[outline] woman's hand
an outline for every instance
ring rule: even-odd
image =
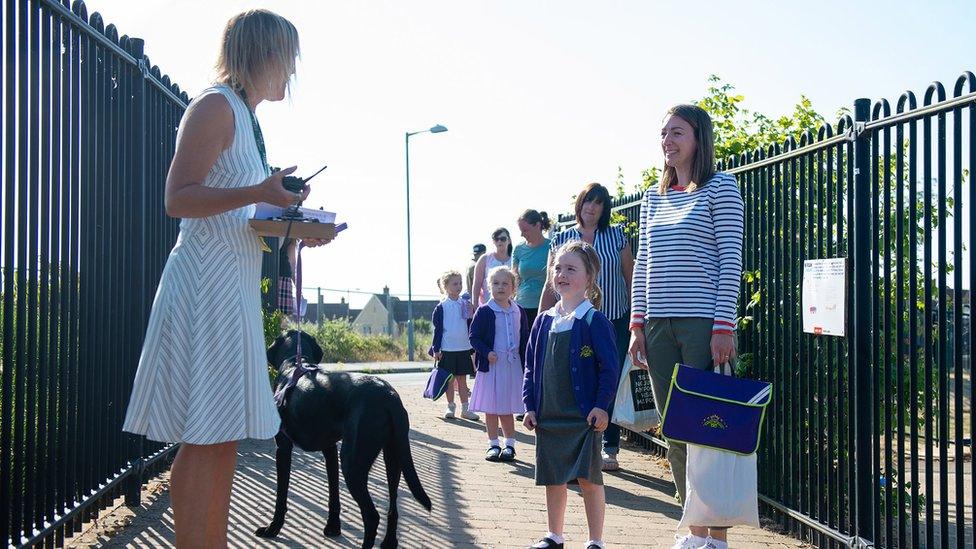
[[[631,339],[629,349],[629,351],[633,364],[640,369],[648,370],[648,366],[646,360],[646,345],[642,330],[636,328],[632,328],[631,333]]]
[[[524,414],[523,423],[524,427],[530,431],[534,430],[537,425],[536,415],[535,412],[529,411]]]
[[[442,358],[442,352],[440,351],[438,351],[434,353],[434,356],[435,360],[440,361]]]
[[[284,188],[282,181],[284,177],[294,172],[298,167],[293,166],[274,173],[262,182],[256,186],[256,192],[259,202],[265,202],[279,207],[286,208],[301,202],[308,195],[309,187],[305,186],[302,193],[293,193]]]
[[[321,246],[329,243],[333,239],[315,239],[303,238],[302,241],[303,247],[308,247],[312,248]]]
[[[607,412],[601,408],[594,407],[587,416],[587,423],[593,426],[596,432],[603,432],[608,426],[609,420]]]
[[[488,353],[488,360],[489,364],[494,364],[496,363],[498,358],[497,354],[493,351],[492,351]]]
[[[736,358],[735,340],[732,334],[712,334],[710,345],[713,362],[715,366],[727,363]]]

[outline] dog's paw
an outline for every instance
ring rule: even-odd
[[[323,531],[324,536],[329,537],[336,537],[341,535],[340,523],[337,519],[335,522],[331,521],[328,522]]]
[[[391,539],[384,539],[380,546],[383,549],[398,549],[398,540],[395,538]]]
[[[272,525],[274,524],[268,526],[259,528],[255,530],[255,535],[262,538],[273,538],[277,536],[281,529],[281,525]]]

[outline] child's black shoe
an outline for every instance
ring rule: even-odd
[[[486,453],[485,460],[491,462],[495,462],[499,461],[501,452],[501,448],[498,446],[491,446]]]
[[[499,461],[509,462],[514,461],[516,453],[514,447],[510,446],[506,446],[500,453],[499,457]]]
[[[548,537],[544,537],[539,541],[529,547],[528,549],[564,549],[564,543],[557,543]]]

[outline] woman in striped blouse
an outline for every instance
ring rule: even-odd
[[[734,361],[736,353],[733,331],[742,269],[743,201],[733,175],[715,172],[714,139],[711,119],[703,109],[692,105],[679,105],[670,109],[661,132],[665,169],[659,185],[645,192],[640,215],[638,250],[633,278],[630,351],[635,364],[649,369],[656,403],[665,403],[674,366],[678,363],[704,369]],[[726,529],[692,526],[688,535],[676,538],[675,549],[706,547],[725,549]],[[668,456],[679,496],[684,502],[685,490],[686,449],[684,444],[669,440]]]
[[[634,265],[633,254],[621,227],[610,224],[610,196],[606,187],[597,183],[590,183],[578,194],[575,206],[577,226],[552,235],[548,264],[552,266],[554,251],[567,242],[581,240],[592,245],[600,258],[600,270],[596,281],[603,295],[603,304],[601,310],[614,326],[621,369],[627,351],[629,318],[631,277]],[[616,424],[611,423],[603,433],[603,471],[613,471],[619,468],[617,457],[619,449],[620,430]],[[559,300],[547,278],[539,306],[539,313],[552,307]],[[611,417],[613,410],[607,410]]]

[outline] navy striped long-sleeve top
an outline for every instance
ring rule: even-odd
[[[643,325],[644,318],[689,317],[713,319],[713,332],[730,333],[734,328],[742,268],[742,250],[744,223],[743,201],[734,176],[721,172],[715,174],[704,186],[691,193],[671,188],[662,196],[655,187],[646,190],[641,207],[638,246],[633,279],[631,318],[632,325]]]

